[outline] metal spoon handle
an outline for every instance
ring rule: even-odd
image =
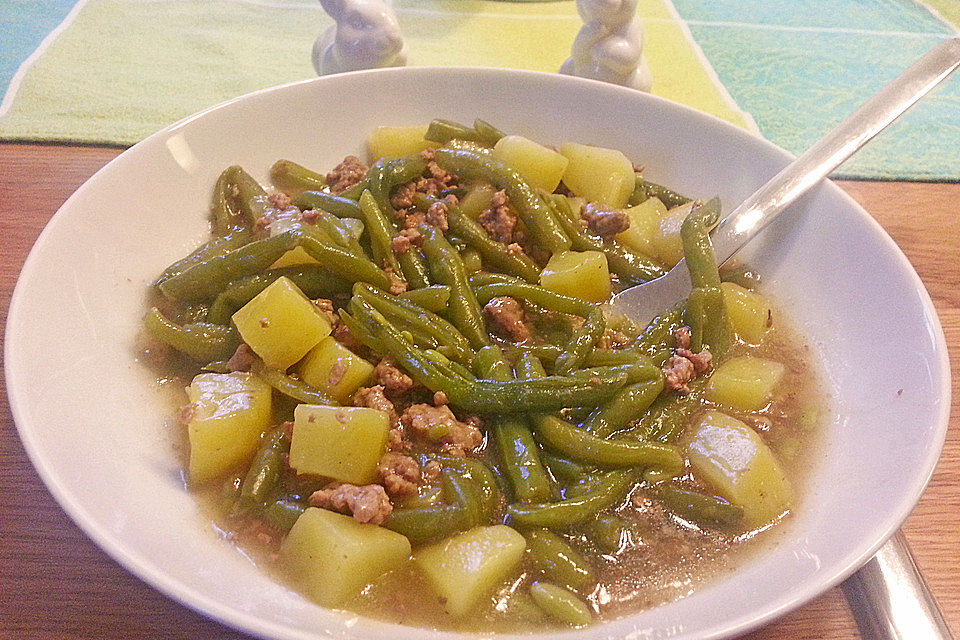
[[[953,640],[953,636],[914,561],[902,532],[898,531],[877,553],[873,558],[842,585],[863,637],[868,640]]]
[[[940,43],[809,149],[795,161],[769,181],[722,221],[712,235],[718,262],[723,263],[768,224],[786,207],[802,194],[825,177],[835,168],[886,127],[960,65],[960,37]]]

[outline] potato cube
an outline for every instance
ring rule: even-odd
[[[465,196],[461,199],[459,207],[462,213],[471,218],[475,219],[489,208],[496,190],[491,184],[481,183],[470,187]]]
[[[692,202],[668,210],[659,220],[659,224],[651,238],[651,246],[654,252],[654,257],[665,266],[670,268],[676,265],[683,256],[683,247],[680,233],[683,222],[692,210],[693,204]]]
[[[557,187],[569,162],[567,158],[559,153],[522,136],[514,135],[502,137],[496,144],[492,152],[493,156],[518,172],[533,187],[542,189],[549,193],[554,191]]]
[[[422,549],[415,554],[414,561],[444,602],[444,609],[453,616],[463,616],[475,608],[483,598],[492,594],[518,567],[526,547],[525,539],[517,531],[503,525],[477,527]]]
[[[771,325],[772,307],[766,298],[760,294],[730,282],[725,282],[720,285],[723,291],[724,301],[731,324],[738,337],[746,343],[756,345],[760,344]]]
[[[635,187],[636,179],[633,165],[623,153],[617,150],[574,143],[564,143],[559,152],[569,160],[562,179],[565,185],[575,194],[591,201],[618,209],[625,207]]]
[[[368,138],[368,147],[371,157],[375,161],[382,158],[393,159],[418,153],[435,144],[424,139],[429,125],[413,125],[411,126],[379,126],[372,131]]]
[[[344,402],[354,394],[360,386],[366,385],[372,377],[374,366],[352,352],[331,336],[326,336],[303,359],[296,368],[301,379],[309,385],[327,392],[340,402]]]
[[[657,257],[653,244],[653,239],[659,229],[660,221],[667,212],[665,205],[657,198],[652,197],[635,206],[624,209],[630,221],[630,225],[627,229],[616,236],[617,241],[651,258]]]
[[[718,412],[707,412],[686,441],[687,456],[695,472],[725,499],[744,508],[744,525],[754,528],[769,522],[791,507],[792,489],[775,455],[758,434],[741,421]]]
[[[543,269],[540,276],[540,284],[545,288],[564,295],[576,297],[593,302],[605,302],[611,296],[611,287],[609,271],[605,254],[598,251],[586,251],[582,252],[569,251],[554,254]]]
[[[706,396],[708,400],[744,411],[754,411],[762,409],[769,402],[774,390],[781,380],[785,372],[785,367],[776,361],[750,356],[737,356],[729,359],[722,363],[711,376],[706,391]]]
[[[300,404],[296,407],[294,413],[294,424],[289,457],[289,465],[299,473],[320,476],[343,482],[361,485],[373,482],[377,476],[377,465],[385,450],[390,424],[388,414],[374,409],[355,407],[336,407]]]
[[[308,264],[321,264],[306,252],[303,248],[298,246],[284,254],[273,263],[269,268],[274,269],[285,267]]]
[[[268,367],[280,370],[285,370],[300,359],[330,333],[332,327],[316,306],[287,277],[280,277],[234,314],[232,319],[243,339]]]
[[[270,423],[271,415],[272,390],[267,384],[249,373],[236,372],[226,374],[206,373],[196,376],[186,390],[192,409],[187,431],[190,447],[189,476],[191,483],[202,483],[220,476],[248,461],[257,449],[260,436]]]
[[[326,607],[339,607],[358,595],[369,584],[382,575],[403,565],[409,559],[411,548],[408,539],[403,535],[375,525],[359,523],[351,517],[330,511],[311,507],[300,516],[282,543],[280,552],[282,564],[297,584],[303,588],[311,599]]]

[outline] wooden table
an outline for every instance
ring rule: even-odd
[[[84,536],[48,494],[29,461],[18,439],[4,390],[0,403],[0,639],[59,640],[65,639],[130,640],[213,640],[244,637],[161,595],[123,569]],[[946,332],[953,371],[960,371],[960,184],[849,182],[840,184],[874,216],[907,254],[931,294]],[[40,231],[64,200],[84,181],[120,151],[107,148],[0,144],[0,288],[0,317],[5,320],[10,299],[21,265]],[[960,521],[960,383],[954,381],[951,426],[943,456],[926,494],[904,527],[919,563],[952,628],[960,632]],[[840,589],[835,588],[800,610],[749,636],[754,640],[831,638],[837,640],[860,637]]]

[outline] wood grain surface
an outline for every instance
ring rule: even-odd
[[[78,639],[117,640],[216,640],[246,637],[216,623],[167,598],[128,573],[85,537],[53,500],[30,463],[17,436],[4,389],[0,399],[0,637],[4,639],[55,640]],[[849,182],[840,184],[876,218],[908,256],[933,298],[945,331],[954,373],[960,368],[960,184]],[[43,227],[64,200],[88,177],[120,152],[114,149],[37,145],[0,144],[0,319],[5,323],[10,297],[24,259]],[[960,589],[957,585],[960,550],[960,389],[955,375],[950,430],[944,452],[928,490],[904,527],[918,562],[953,629],[960,631]],[[813,602],[749,636],[751,640],[852,639],[861,637],[839,588],[834,588]]]

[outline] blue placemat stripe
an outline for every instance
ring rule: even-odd
[[[8,109],[21,78],[33,60],[40,56],[48,43],[54,39],[58,33],[67,27],[72,19],[79,11],[85,0],[3,0],[0,4],[0,116]]]
[[[957,35],[953,27],[920,3],[888,0],[853,0],[833,2],[826,13],[824,3],[798,3],[767,0],[673,0],[676,7],[720,79],[741,108],[752,115],[763,136],[794,153],[800,153],[941,40]],[[889,179],[952,180],[960,179],[960,76],[949,79],[838,170],[837,176]]]

